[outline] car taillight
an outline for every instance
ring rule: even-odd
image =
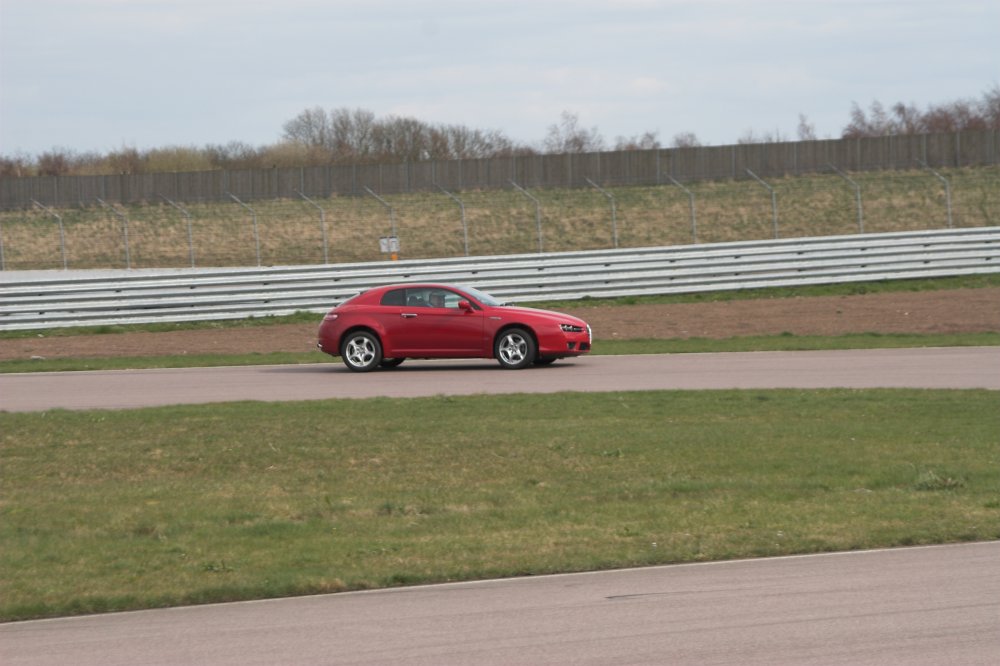
[[[331,312],[327,314],[326,314],[324,318],[325,321],[332,321],[337,319],[339,315],[337,313]]]

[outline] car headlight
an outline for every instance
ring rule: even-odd
[[[560,327],[563,332],[567,332],[580,333],[584,331],[584,328],[580,326],[571,324],[567,324],[563,323],[565,324],[560,324]]]

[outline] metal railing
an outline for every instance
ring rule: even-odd
[[[141,274],[125,271],[99,276],[55,273],[39,277],[38,272],[6,276],[0,287],[0,331],[72,326],[230,319],[290,314],[298,311],[323,312],[360,291],[383,284],[420,281],[470,284],[512,303],[661,294],[992,273],[1000,272],[1000,227],[980,228],[578,252],[253,269],[152,271]]]

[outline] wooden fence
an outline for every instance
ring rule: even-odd
[[[864,138],[553,155],[536,155],[378,165],[337,165],[285,168],[0,179],[0,210],[29,209],[35,202],[58,209],[92,204],[97,200],[121,204],[170,200],[178,202],[228,201],[233,196],[247,200],[363,195],[369,189],[382,195],[445,189],[451,191],[484,190],[513,187],[513,183],[526,188],[566,188],[589,187],[591,182],[615,186],[751,178],[750,172],[763,178],[831,171],[835,168],[849,172],[902,169],[967,167],[1000,164],[1000,131],[967,132]]]

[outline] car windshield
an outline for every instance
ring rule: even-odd
[[[474,288],[462,286],[460,289],[481,303],[488,306],[495,307],[501,306],[505,304],[488,294]]]

